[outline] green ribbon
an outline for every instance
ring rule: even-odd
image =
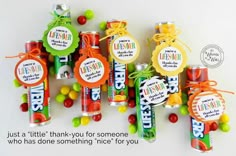
[[[134,84],[136,82],[138,78],[144,77],[145,78],[150,79],[153,75],[154,69],[153,71],[152,66],[153,65],[149,64],[148,65],[144,70],[140,71],[136,71],[130,74],[129,74],[128,78],[130,79],[134,79]]]
[[[62,24],[71,23],[71,19],[69,18],[64,18],[66,17],[62,16],[70,11],[69,9],[67,10],[66,10],[60,15],[59,16],[54,13],[51,13],[51,15],[55,17],[53,19],[48,25],[49,27],[53,27],[53,26]]]

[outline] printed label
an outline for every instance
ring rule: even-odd
[[[126,66],[125,64],[121,64],[115,61],[114,62],[114,77],[115,89],[120,90],[120,89],[124,89],[126,87],[125,84],[126,77],[126,73],[125,69],[126,71]]]
[[[196,121],[194,118],[191,118],[191,127],[192,125],[191,129],[192,127],[192,132],[195,138],[204,138],[204,131],[205,127],[204,129],[204,123]]]
[[[164,79],[160,79],[160,78],[156,76],[148,80],[143,81],[144,85],[140,88],[140,92],[148,102],[149,104],[160,105],[164,103],[167,100],[168,96],[168,91],[167,84]]]
[[[43,82],[46,77],[46,72],[47,72],[45,64],[40,60],[36,58],[34,58],[28,59],[24,58],[18,62],[15,68],[15,75],[17,80],[22,84],[26,86],[35,86]]]
[[[126,35],[126,36],[119,37],[114,40],[110,45],[110,53],[113,58],[118,62],[120,63],[127,64],[132,62],[138,57],[140,50],[139,44],[138,43],[135,39],[130,36]]]

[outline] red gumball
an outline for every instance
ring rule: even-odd
[[[81,25],[84,25],[87,21],[86,17],[82,15],[77,18],[77,22]]]
[[[102,114],[101,113],[99,114],[94,115],[93,114],[92,119],[97,122],[101,120],[102,118]]]
[[[216,122],[212,122],[214,123],[211,123],[210,128],[211,131],[216,131],[218,128],[218,124]]]
[[[28,110],[28,103],[22,103],[20,106],[20,110],[23,112],[27,112]]]
[[[64,105],[67,109],[68,108],[72,107],[74,102],[73,101],[72,99],[68,98],[64,100]]]
[[[135,114],[131,114],[130,116],[129,114],[128,120],[130,124],[135,124],[137,120],[137,118]]]
[[[170,119],[168,120],[172,123],[176,123],[178,121],[178,117],[175,113],[171,113],[168,118]]]
[[[130,98],[135,98],[135,89],[133,87],[128,89],[128,94]]]
[[[133,108],[137,105],[136,104],[134,99],[130,99],[128,102],[128,106],[129,108]]]

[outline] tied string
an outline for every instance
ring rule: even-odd
[[[191,50],[191,48],[186,44],[179,39],[178,40],[178,35],[182,32],[179,30],[175,30],[177,31],[166,33],[159,33],[155,34],[152,38],[156,43],[159,43],[164,41],[169,45],[171,45],[171,43],[177,41],[187,48],[190,52]]]
[[[34,57],[41,56],[41,54],[42,54],[40,49],[38,48],[34,48],[34,49],[26,53],[20,52],[18,55],[14,56],[7,56],[4,58],[17,58],[17,57],[21,58],[25,57],[30,58]]]
[[[83,43],[85,47],[79,50],[79,53],[83,56],[89,57],[93,57],[95,53],[98,53],[98,50],[94,49],[95,48],[92,48],[89,36],[87,35],[83,35],[83,37],[82,42],[83,40],[82,44]]]
[[[107,38],[112,36],[117,35],[120,37],[121,36],[125,36],[123,35],[129,34],[129,33],[123,25],[122,25],[124,21],[120,21],[120,23],[116,26],[113,27],[115,28],[110,28],[105,31],[105,32],[107,36],[104,37],[99,40],[100,41],[101,41]]]
[[[231,94],[235,94],[234,92],[223,90],[221,90],[213,88],[213,87],[217,86],[217,82],[213,80],[206,80],[208,81],[201,82],[194,84],[190,83],[190,81],[187,81],[187,86],[186,84],[185,88],[192,88],[193,90],[198,89],[205,91],[206,90],[214,92],[212,93],[210,93],[204,95],[209,95],[213,94],[217,92],[222,92]],[[191,91],[190,89],[189,94]]]
[[[152,77],[154,70],[153,71],[152,66],[150,63],[144,70],[140,71],[136,71],[130,74],[129,74],[128,78],[130,79],[134,79],[134,83],[138,80],[136,79],[143,77],[149,79]]]
[[[63,16],[71,10],[68,10],[70,9],[66,10],[60,15],[59,16],[54,13],[52,13],[50,14],[54,17],[53,20],[47,25],[50,27],[52,27],[56,25],[61,24],[71,23],[71,19]]]

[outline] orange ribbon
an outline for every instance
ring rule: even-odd
[[[7,56],[4,58],[15,58],[20,57],[18,58],[27,57],[27,58],[39,56],[42,54],[40,49],[38,48],[34,48],[34,49],[26,53],[22,52],[21,51],[18,55],[14,56]]]
[[[200,89],[204,91],[205,90],[211,91],[214,93],[208,93],[211,94],[218,92],[222,92],[231,94],[235,94],[234,92],[223,90],[221,90],[213,88],[215,86],[217,86],[217,82],[213,80],[206,80],[208,81],[200,82],[195,83],[197,84],[189,83],[192,81],[187,81],[187,86],[186,84],[185,88]],[[190,90],[188,93],[189,93],[192,91]],[[207,93],[206,95],[208,95]]]
[[[92,48],[89,36],[88,35],[84,35],[83,39],[82,39],[85,46],[85,47],[79,50],[79,53],[83,56],[89,57],[93,57],[95,53],[98,53],[98,50],[97,50],[93,48]]]

